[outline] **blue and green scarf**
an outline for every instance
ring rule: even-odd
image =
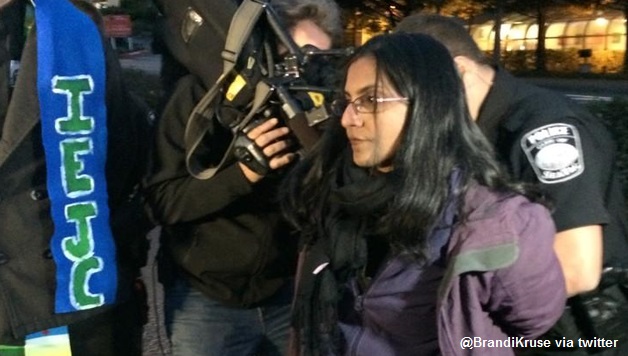
[[[98,307],[115,301],[117,284],[117,273],[115,247],[109,223],[109,211],[105,169],[107,158],[107,115],[105,102],[106,88],[105,58],[102,38],[94,21],[67,0],[35,0],[35,11],[38,45],[38,57],[37,80],[43,139],[47,173],[47,184],[55,230],[51,240],[51,248],[56,267],[56,283],[55,312],[64,313]]]

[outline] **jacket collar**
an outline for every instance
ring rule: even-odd
[[[40,120],[40,113],[37,92],[37,79],[36,40],[34,35],[34,31],[31,31],[25,46],[21,62],[21,67],[17,82],[12,95],[4,122],[0,144],[0,166],[2,166],[9,156],[20,144],[36,125]]]
[[[0,0],[0,9],[6,6],[10,3],[14,1],[12,0]]]

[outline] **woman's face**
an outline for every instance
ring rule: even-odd
[[[392,160],[398,147],[400,138],[404,125],[408,108],[407,98],[402,98],[393,88],[388,79],[383,75],[377,76],[377,68],[375,59],[371,57],[362,57],[353,62],[348,69],[345,87],[345,97],[350,103],[344,111],[342,115],[341,123],[345,130],[353,152],[353,161],[358,166],[366,168],[374,168],[385,173],[392,170]]]

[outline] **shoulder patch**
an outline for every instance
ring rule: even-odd
[[[580,137],[577,128],[571,125],[562,123],[555,123],[534,129],[524,134],[521,140],[521,146],[527,157],[538,179],[543,183],[550,184],[564,182],[574,178],[581,174],[584,170],[584,165],[582,149]]]

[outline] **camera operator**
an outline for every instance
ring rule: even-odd
[[[247,137],[266,157],[271,172],[266,175],[258,173],[238,161],[225,166],[210,179],[202,180],[194,177],[186,170],[184,133],[189,115],[208,89],[197,76],[189,75],[180,80],[158,125],[151,169],[145,183],[148,202],[155,217],[163,226],[160,276],[165,288],[165,322],[174,355],[281,355],[286,354],[296,253],[296,239],[282,219],[275,200],[277,186],[281,176],[276,171],[294,161],[296,146],[291,138],[290,130],[273,117],[246,132]],[[340,39],[341,29],[339,7],[331,0],[273,0],[269,2],[298,46],[312,45],[320,49],[328,49]],[[214,118],[199,150],[207,153],[207,165],[217,165],[234,135]],[[219,60],[211,61],[207,64],[221,65]]]

